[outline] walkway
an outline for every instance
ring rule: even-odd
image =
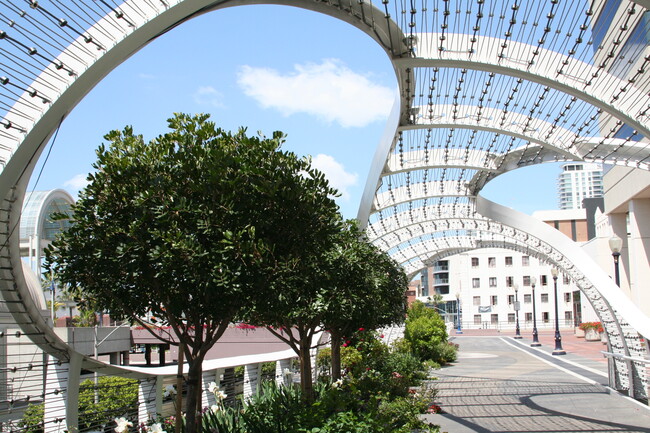
[[[540,336],[543,347],[536,349],[529,348],[530,339],[514,340],[510,335],[496,336],[457,336],[454,340],[460,347],[458,363],[438,371],[438,403],[446,414],[427,415],[428,420],[442,426],[441,432],[457,433],[480,432],[650,432],[650,408],[607,389],[606,361],[597,354],[605,347],[600,343],[585,342],[570,334],[563,337],[563,344],[568,353],[559,359],[550,355],[553,347],[551,334],[545,333]]]

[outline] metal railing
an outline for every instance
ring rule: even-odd
[[[650,359],[628,356],[607,351],[601,351],[604,357],[607,357],[608,365],[609,388],[618,389],[617,382],[616,366],[615,364],[616,360],[625,363],[627,368],[628,374],[634,370],[639,370],[642,377],[647,377],[650,373]],[[648,390],[640,390],[639,387],[643,387],[643,384],[628,377],[628,395],[633,398],[637,398],[639,396],[644,396],[648,395]],[[646,404],[650,404],[650,400],[641,398]]]

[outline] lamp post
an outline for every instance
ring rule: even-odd
[[[551,272],[554,283],[555,313],[555,347],[552,353],[554,355],[565,355],[566,353],[562,348],[560,331],[559,330],[558,305],[557,292],[557,286],[558,272],[557,268],[552,268]]]
[[[457,292],[456,294],[458,313],[458,324],[456,332],[456,334],[463,334],[462,329],[462,324],[461,326],[462,320],[462,311],[460,297],[460,292]]]
[[[620,287],[619,261],[620,256],[620,252],[622,248],[623,240],[615,234],[609,239],[609,246],[612,252],[612,255],[614,259],[615,281],[616,285]]]
[[[518,299],[518,291],[519,287],[517,283],[514,283],[513,287],[515,292],[515,298],[514,307],[516,315],[516,334],[514,338],[517,339],[522,339],[520,332],[519,316],[518,313],[520,309],[520,305]]]
[[[533,340],[530,347],[535,347],[542,346],[538,339],[538,333],[536,325],[536,312],[535,295],[535,291],[536,279],[534,276],[530,278],[532,289],[532,296],[533,318]]]

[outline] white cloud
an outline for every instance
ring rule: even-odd
[[[77,174],[72,178],[64,182],[63,185],[64,187],[69,188],[75,192],[79,191],[88,185],[87,174]]]
[[[193,95],[193,99],[196,104],[203,105],[211,105],[215,107],[221,108],[224,106],[222,101],[224,96],[217,90],[211,86],[202,86],[197,89]]]
[[[312,166],[323,172],[329,181],[331,186],[337,189],[341,194],[341,199],[347,201],[350,197],[350,193],[348,192],[348,188],[357,184],[358,176],[356,173],[350,173],[346,172],[344,166],[338,162],[331,156],[323,154],[318,154],[312,160]]]
[[[242,66],[238,74],[238,83],[246,95],[255,99],[264,108],[274,108],[286,116],[298,113],[306,113],[322,119],[329,123],[336,122],[343,127],[363,127],[376,120],[386,118],[394,101],[394,93],[391,89],[372,82],[368,78],[349,69],[338,60],[326,59],[320,64],[309,63],[302,65],[294,65],[294,71],[284,75],[273,69]]]

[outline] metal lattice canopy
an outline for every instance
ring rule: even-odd
[[[1,290],[9,309],[33,340],[60,358],[71,352],[53,333],[30,302],[19,262],[17,228],[26,184],[38,156],[56,127],[93,86],[118,65],[156,37],[199,14],[237,5],[264,3],[291,5],[327,14],[362,29],[383,48],[392,62],[399,84],[399,100],[387,125],[385,137],[378,148],[358,215],[371,240],[389,252],[412,276],[436,259],[470,249],[499,246],[523,251],[547,261],[571,276],[590,301],[603,322],[613,351],[628,356],[642,356],[637,333],[650,337],[650,321],[615,287],[606,274],[568,240],[543,224],[481,198],[480,191],[494,177],[522,166],[554,161],[593,161],[649,170],[650,107],[648,71],[649,1],[645,0],[494,0],[437,1],[431,0],[132,0],[121,3],[110,0],[0,0],[0,197],[4,200],[0,210],[0,272]],[[648,383],[639,365],[629,363],[616,363],[617,380],[623,388],[635,391],[634,382]]]

